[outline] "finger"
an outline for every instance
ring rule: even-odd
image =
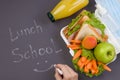
[[[56,67],[57,68],[61,69],[63,73],[64,74],[68,74],[68,71],[65,65],[61,64],[57,64]]]
[[[56,69],[55,70],[55,76],[56,80],[62,80],[62,78]]]
[[[65,65],[61,64],[57,64],[56,67],[62,70],[63,74],[63,77],[67,80],[66,78],[70,78],[71,76],[71,75],[68,69]]]
[[[78,74],[71,68],[67,65],[65,65],[67,69],[68,70],[70,75],[71,75],[70,78],[71,76],[71,80],[77,80],[78,78]]]

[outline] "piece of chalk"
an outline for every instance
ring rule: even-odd
[[[60,75],[63,75],[63,73],[58,67],[57,69],[55,64],[54,66]]]
[[[56,69],[60,75],[63,75],[63,72],[58,68],[56,68]]]

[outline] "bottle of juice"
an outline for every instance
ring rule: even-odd
[[[47,14],[51,21],[53,22],[60,19],[70,16],[82,8],[86,6],[87,6],[87,5],[89,2],[89,0],[61,0],[50,13],[49,11],[48,14]]]

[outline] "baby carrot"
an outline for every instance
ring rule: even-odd
[[[87,60],[87,58],[83,56],[82,55],[81,60],[84,64]]]
[[[87,59],[85,63],[86,66],[91,60],[89,59]]]
[[[78,45],[67,45],[67,47],[73,49],[73,50],[78,49],[80,49],[80,46]]]
[[[96,75],[99,71],[100,70],[96,69],[95,73]]]
[[[111,72],[111,70],[108,66],[104,64],[103,67],[104,69],[110,72]]]
[[[84,66],[84,63],[83,63],[79,66],[80,68],[81,70]]]
[[[84,70],[84,72],[87,73],[89,72],[89,70],[85,65]]]
[[[81,70],[83,68],[85,64],[81,61],[81,60],[80,58],[77,64],[80,68]]]
[[[110,72],[112,71],[108,66],[100,62],[98,62],[98,64],[102,64],[104,69]]]
[[[93,68],[92,67],[92,61],[91,61],[85,66],[89,69]]]
[[[81,60],[79,58],[79,61],[77,63],[78,66],[80,67],[82,64]]]
[[[79,56],[80,58],[80,56],[82,52],[81,48],[80,50],[77,51],[73,57],[73,60],[77,59]]]
[[[90,69],[93,75],[94,74],[96,73],[96,70],[93,68]]]
[[[72,40],[69,42],[80,44],[82,42],[79,40]]]
[[[97,65],[96,60],[93,59],[92,62],[93,67],[96,71],[97,68]]]

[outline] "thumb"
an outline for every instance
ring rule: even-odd
[[[62,80],[62,77],[61,76],[55,68],[55,76],[56,80]]]

